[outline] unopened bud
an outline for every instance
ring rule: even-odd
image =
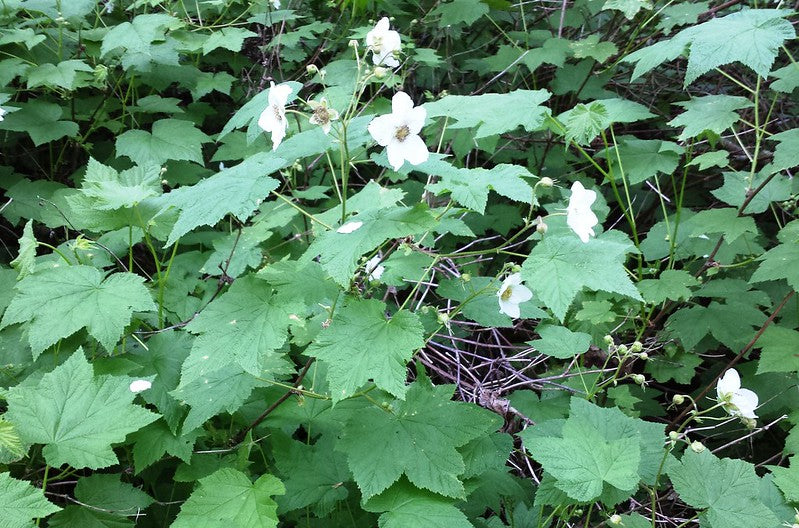
[[[678,406],[682,405],[685,401],[685,396],[681,394],[675,394],[672,399],[673,404],[677,405]]]
[[[374,74],[376,78],[381,79],[385,78],[388,74],[388,70],[385,68],[380,66],[376,66],[374,69]]]
[[[639,385],[644,385],[646,380],[645,376],[641,374],[635,374],[631,376],[633,377],[632,378],[635,383]]]
[[[690,445],[690,449],[694,452],[698,454],[698,453],[702,453],[706,448],[704,444],[698,441],[693,441]]]
[[[676,431],[670,431],[668,437],[669,435],[669,439],[673,441],[677,441],[679,438],[679,433]]]
[[[306,66],[306,71],[309,75],[313,75],[319,72],[319,70],[317,66],[313,64],[310,64]]]
[[[611,335],[605,335],[603,338],[604,343],[608,346],[610,346],[614,344],[614,341]]]
[[[348,42],[348,47],[355,48],[357,48],[358,44],[357,40],[353,39]]]
[[[643,346],[641,342],[639,341],[635,341],[631,346],[631,350],[636,353],[640,352],[643,350]]]
[[[622,520],[621,516],[617,514],[613,514],[608,520],[608,524],[615,526],[621,526],[622,524]]]
[[[757,424],[756,420],[751,418],[741,418],[741,420],[743,424],[747,429],[752,430],[756,428]]]
[[[463,282],[469,282],[471,279],[471,274],[467,273],[463,273],[460,277]]]
[[[541,221],[536,225],[536,232],[540,234],[546,234],[547,230],[548,230],[548,226],[545,222]]]
[[[437,314],[437,319],[440,324],[444,325],[448,323],[449,321],[449,317],[447,313],[441,312]]]
[[[647,353],[645,352],[643,352],[638,355],[638,357],[641,359],[645,361],[648,360],[649,357]]]
[[[626,345],[622,344],[623,345],[619,345],[617,349],[619,353],[623,355],[628,353],[628,348]]]
[[[542,177],[539,181],[539,183],[542,187],[549,188],[553,187],[554,186],[554,182],[551,178],[547,177]]]
[[[521,266],[517,265],[519,264],[515,264],[513,265],[512,265],[511,269],[513,273],[519,273],[521,270]]]

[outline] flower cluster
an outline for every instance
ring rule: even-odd
[[[368,48],[373,54],[372,58],[373,62],[376,66],[387,66],[393,68],[398,67],[400,63],[395,56],[395,52],[400,51],[401,41],[398,31],[390,30],[389,18],[383,17],[372,30],[367,33],[366,38],[366,43]]]

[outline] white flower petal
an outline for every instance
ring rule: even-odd
[[[598,219],[590,207],[596,199],[596,192],[592,190],[586,190],[581,183],[578,181],[573,183],[571,190],[571,194],[567,208],[567,224],[580,238],[582,242],[587,243],[590,236],[596,236],[593,227],[598,224]]]
[[[407,114],[413,109],[414,105],[412,100],[408,94],[399,90],[392,98],[392,114]]]
[[[422,107],[416,107],[408,111],[405,119],[405,123],[408,127],[411,134],[419,134],[423,128],[426,118],[426,109]]]
[[[352,221],[344,224],[339,227],[336,231],[342,234],[348,234],[353,232],[363,226],[363,222],[359,221]]]
[[[151,388],[152,384],[151,382],[147,380],[140,379],[134,381],[130,383],[129,390],[134,393],[139,393],[143,391],[147,390]]]
[[[512,287],[512,292],[509,301],[518,304],[528,301],[533,297],[532,291],[524,285],[516,285]]]
[[[739,373],[734,369],[728,369],[725,373],[722,378],[720,378],[717,384],[717,396],[720,401],[728,398],[741,388],[741,383]]]
[[[405,159],[402,152],[401,143],[397,141],[391,141],[386,147],[387,156],[389,163],[396,172],[401,168],[404,163]]]
[[[520,317],[520,309],[519,305],[510,301],[504,301],[500,298],[499,302],[500,308],[500,312],[510,317],[515,319]]]
[[[417,135],[409,135],[402,141],[393,142],[393,144],[404,160],[406,160],[412,165],[418,165],[428,160],[429,156],[429,152],[423,140]]]
[[[276,85],[272,82],[269,90],[268,99],[270,105],[275,105],[280,107],[284,107],[290,94],[292,93],[293,89],[290,85],[283,83]]]
[[[396,120],[393,114],[388,114],[376,117],[368,124],[367,128],[371,136],[382,146],[387,146],[394,138],[396,131]]]

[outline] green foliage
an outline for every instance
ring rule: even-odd
[[[129,378],[123,376],[95,375],[82,350],[78,349],[61,365],[51,372],[44,375],[36,385],[14,387],[7,392],[8,410],[5,416],[17,429],[23,441],[30,443],[45,444],[42,453],[49,464],[56,467],[66,464],[79,468],[99,469],[119,462],[111,447],[111,443],[122,442],[127,434],[134,432],[157,419],[158,415],[132,403],[135,396],[128,388]]]
[[[478,528],[615,525],[724,527],[792,525],[797,507],[799,287],[797,75],[793,11],[727,3],[620,0],[536,4],[500,0],[284,2],[230,0],[8,0],[0,3],[0,243],[0,527],[381,527]]]

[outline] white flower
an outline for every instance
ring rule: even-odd
[[[360,221],[351,221],[353,222],[348,222],[344,224],[337,229],[337,233],[348,234],[353,232],[360,228],[364,223]]]
[[[399,66],[399,61],[394,57],[394,52],[400,50],[401,42],[400,36],[398,32],[389,29],[390,26],[388,17],[383,17],[366,36],[366,43],[368,47],[373,53],[373,63],[376,65],[384,65],[393,68]]]
[[[596,236],[593,227],[598,224],[598,219],[591,209],[591,206],[596,199],[596,192],[592,190],[586,190],[582,184],[578,181],[573,183],[571,189],[571,194],[567,210],[567,224],[579,237],[586,244],[589,240],[589,236]]]
[[[758,405],[758,398],[757,394],[748,389],[741,388],[741,383],[739,373],[734,369],[728,369],[718,382],[717,387],[717,393],[718,401],[723,403],[723,407],[731,416],[739,416],[743,418],[756,419],[757,417],[754,411]]]
[[[365,271],[368,275],[369,281],[378,281],[381,277],[384,271],[385,271],[385,267],[379,264],[382,258],[380,255],[376,255],[376,256],[367,261],[364,267]]]
[[[134,393],[139,393],[146,390],[150,389],[152,385],[150,381],[140,379],[132,382],[129,387],[129,390]]]
[[[507,276],[497,294],[500,308],[500,312],[505,314],[513,318],[520,318],[520,313],[519,304],[530,300],[533,295],[530,289],[522,285],[522,280],[520,274],[516,273]]]
[[[7,112],[7,111],[0,107],[0,121],[2,121],[4,120],[4,116]]]
[[[414,107],[411,98],[404,92],[397,92],[392,99],[392,113],[376,117],[368,124],[368,130],[372,137],[382,146],[386,146],[388,160],[396,172],[406,160],[414,166],[427,161],[429,153],[425,144],[419,135],[426,118],[426,110],[421,107]]]
[[[328,107],[328,103],[325,97],[322,97],[320,101],[309,101],[308,104],[314,112],[309,120],[311,124],[319,125],[325,134],[328,134],[331,129],[331,122],[339,118],[338,112],[334,109]]]
[[[279,9],[281,6],[280,0],[270,0],[271,3],[275,9]]]
[[[285,136],[288,125],[285,113],[285,107],[289,95],[293,91],[292,87],[287,84],[282,84],[276,85],[271,81],[268,97],[268,101],[269,105],[262,112],[258,120],[258,126],[265,131],[271,133],[271,137],[273,144],[273,150],[275,150]]]

